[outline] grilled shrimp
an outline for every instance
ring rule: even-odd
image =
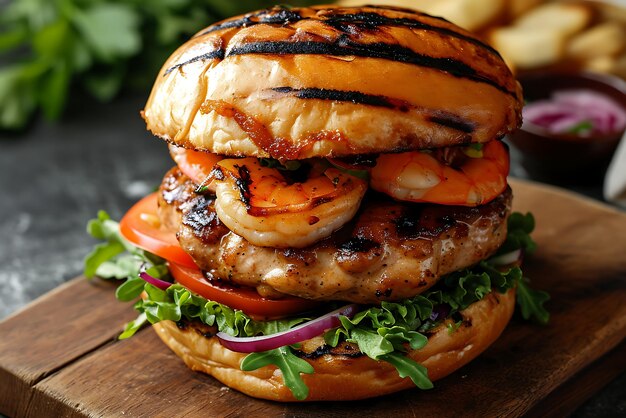
[[[371,171],[371,185],[373,189],[387,194],[399,200],[417,202],[427,202],[450,205],[476,206],[489,202],[505,190],[509,168],[508,150],[501,141],[494,140],[485,144],[480,154],[472,157],[464,155],[456,159],[460,162],[450,164],[445,162],[447,151],[453,153],[458,150],[447,149],[433,152],[414,151],[397,154],[384,154],[379,156],[375,165]]]
[[[262,166],[258,158],[244,158],[242,159],[224,159],[217,163],[215,172],[216,196],[215,210],[219,218],[230,230],[243,237],[249,242],[258,246],[284,248],[292,247],[301,248],[312,244],[328,236],[353,218],[367,189],[367,182],[342,172],[335,168],[328,168],[321,164],[314,164],[305,181],[290,183],[278,169]]]

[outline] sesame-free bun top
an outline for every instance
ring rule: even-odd
[[[385,7],[342,8],[333,6],[294,8],[277,6],[214,24],[201,31],[177,50],[167,61],[159,74],[143,113],[148,129],[154,134],[179,146],[234,156],[274,157],[282,160],[400,151],[488,141],[502,136],[518,127],[521,121],[522,94],[519,85],[498,53],[475,36],[443,19],[410,10]]]

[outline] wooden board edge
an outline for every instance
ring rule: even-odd
[[[78,282],[82,281],[87,280],[83,275],[80,275],[62,283],[58,286],[53,288],[49,291],[41,295],[35,299],[13,312],[6,317],[0,320],[0,324],[7,322],[9,322],[26,311],[32,309],[43,302],[49,299],[54,298],[59,294],[64,292],[65,290],[74,286]]]
[[[580,406],[626,370],[626,338],[616,347],[576,373],[564,383],[558,386],[547,396],[528,410],[524,416],[529,418],[533,417],[554,418],[569,416]]]
[[[4,368],[0,368],[0,413],[9,417],[17,417],[21,416],[21,409],[23,405],[29,404],[32,396],[32,387],[26,382],[14,374]]]
[[[521,185],[525,187],[531,187],[542,191],[543,192],[559,196],[566,199],[577,201],[601,211],[626,218],[626,211],[615,206],[597,200],[588,196],[557,186],[526,179],[508,177],[508,181],[512,188],[515,194],[515,185]]]

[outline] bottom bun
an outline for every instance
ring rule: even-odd
[[[499,337],[513,314],[516,292],[512,289],[503,295],[495,291],[461,312],[463,319],[461,326],[454,332],[449,332],[446,326],[439,327],[429,335],[428,344],[422,349],[409,351],[408,356],[428,369],[429,378],[433,381],[443,378],[474,359]],[[223,347],[216,337],[208,337],[193,327],[180,328],[173,321],[164,321],[153,325],[159,337],[194,371],[200,371],[211,375],[226,385],[253,397],[281,401],[297,401],[283,382],[280,370],[273,366],[267,366],[251,372],[240,371],[239,364],[247,354],[234,352]],[[324,354],[314,358],[305,358],[316,369],[314,374],[301,376],[311,392],[305,401],[356,400],[387,394],[416,386],[409,378],[401,378],[393,366],[385,362],[378,362],[363,355],[356,357],[352,354]],[[319,338],[302,344],[308,347],[314,342],[318,347],[324,344],[323,339]]]

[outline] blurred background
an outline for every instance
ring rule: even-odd
[[[0,270],[0,320],[40,295],[81,273],[83,259],[93,243],[84,231],[85,223],[102,208],[118,220],[133,202],[157,186],[165,170],[172,165],[163,143],[151,137],[139,115],[161,64],[179,45],[205,26],[227,17],[275,4],[259,0],[0,0]],[[419,9],[445,18],[473,32],[498,49],[525,87],[527,104],[523,130],[506,140],[511,146],[512,176],[555,184],[615,206],[626,204],[626,144],[618,149],[626,121],[626,0],[587,1],[507,0],[339,0],[345,5],[382,3]],[[581,409],[576,416],[618,416],[626,411],[623,376]],[[317,3],[291,0],[292,6]]]

